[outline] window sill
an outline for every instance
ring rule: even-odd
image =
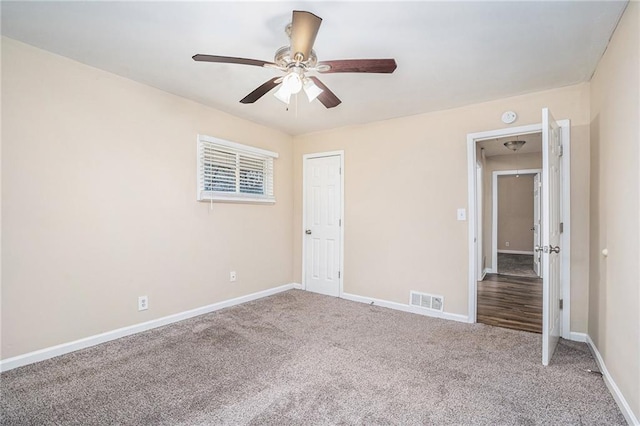
[[[276,201],[275,198],[255,196],[235,195],[202,194],[198,201],[208,202],[212,201],[214,202],[237,203],[264,204],[275,204]]]

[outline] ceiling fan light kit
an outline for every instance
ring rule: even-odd
[[[332,92],[315,76],[307,76],[306,72],[331,73],[393,73],[397,66],[394,59],[359,59],[337,60],[318,62],[316,54],[313,47],[322,19],[312,13],[304,11],[293,11],[292,22],[284,29],[290,40],[290,45],[282,47],[275,52],[274,62],[243,58],[198,54],[194,55],[191,59],[201,62],[232,63],[236,64],[257,66],[277,69],[285,73],[285,77],[276,77],[264,83],[242,99],[241,103],[253,103],[277,86],[281,87],[273,94],[277,99],[288,105],[292,96],[303,90],[310,102],[317,99],[327,108],[332,108],[340,104],[341,100]]]
[[[277,99],[289,105],[291,96],[297,94],[303,89],[310,103],[317,98],[323,91],[323,89],[319,88],[313,81],[306,77],[300,77],[297,73],[293,72],[293,73],[288,74],[283,78],[281,86],[274,94]]]

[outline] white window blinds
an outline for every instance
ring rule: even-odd
[[[273,159],[278,157],[277,153],[272,152],[211,137],[199,135],[198,140],[198,192],[197,197],[199,201],[208,200],[259,202],[275,203],[274,188],[274,174]]]

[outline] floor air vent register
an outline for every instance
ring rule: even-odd
[[[443,310],[443,296],[433,295],[411,291],[410,294],[410,305],[421,308],[442,312]]]

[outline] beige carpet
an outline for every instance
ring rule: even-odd
[[[429,318],[295,290],[281,294],[3,373],[0,380],[2,425],[115,425],[410,424],[484,424],[488,425],[541,424],[624,424],[624,420],[600,377],[584,370],[597,367],[585,345],[562,341],[550,367],[540,366],[540,335],[477,324],[471,325]]]

